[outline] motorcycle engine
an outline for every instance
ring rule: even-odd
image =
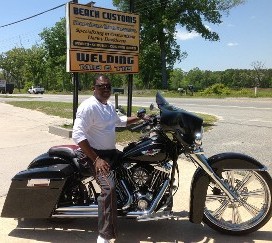
[[[134,181],[137,185],[138,186],[140,187],[144,185],[148,182],[150,172],[146,169],[141,167],[139,167],[137,168],[132,172],[132,176]]]
[[[133,163],[128,163],[123,166],[126,168],[126,176],[129,182],[131,190],[130,191],[130,195],[133,195],[133,203],[135,210],[140,211],[144,211],[148,209],[158,193],[165,179],[169,178],[169,175],[171,168],[168,163],[156,165]]]
[[[150,178],[150,170],[149,172],[146,168],[140,167],[138,167],[132,171],[132,177],[134,182],[137,186],[139,188],[138,192],[133,195],[137,198],[137,206],[140,211],[145,211],[148,207],[153,198],[153,193],[148,191],[144,186],[146,185]]]

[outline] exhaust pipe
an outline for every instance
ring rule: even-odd
[[[79,218],[94,217],[98,217],[98,205],[92,204],[94,205],[84,206],[74,206],[57,208],[55,211],[56,213],[51,216],[53,218]]]

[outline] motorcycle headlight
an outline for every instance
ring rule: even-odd
[[[202,145],[203,131],[204,133],[203,127],[202,125],[201,130],[201,131],[196,133],[195,136],[195,144],[198,145]]]

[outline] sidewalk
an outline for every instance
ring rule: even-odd
[[[139,242],[144,243],[163,242],[167,243],[178,242],[184,242],[188,243],[195,242],[215,242],[219,243],[226,242],[272,242],[272,219],[263,228],[256,232],[246,236],[237,237],[224,235],[214,231],[208,227],[202,224],[198,225],[190,223],[188,219],[190,183],[195,169],[193,164],[183,160],[179,160],[180,180],[180,187],[174,198],[174,213],[178,218],[167,220],[144,222],[138,222],[132,219],[119,219],[119,238],[115,243],[135,243]],[[61,144],[73,144],[71,139],[59,137],[48,132],[48,126],[54,124],[58,124],[63,121],[55,117],[49,117],[39,112],[31,111],[0,103],[1,116],[0,119],[0,129],[5,125],[5,129],[0,130],[1,135],[0,146],[2,171],[0,172],[3,180],[1,187],[2,195],[0,198],[0,210],[2,210],[5,198],[12,176],[27,165],[36,155],[47,149],[51,146]],[[93,218],[85,219],[76,219],[69,222],[57,221],[53,222],[46,219],[18,221],[14,219],[4,218],[0,218],[0,242],[22,243],[27,242],[31,243],[38,242],[96,242],[97,234],[97,219]],[[37,208],[42,205],[37,202]]]

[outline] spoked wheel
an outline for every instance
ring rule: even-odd
[[[230,188],[238,197],[238,201],[236,202],[231,201],[227,195],[214,183],[210,182],[206,198],[206,202],[203,221],[210,227],[217,231],[229,234],[240,235],[250,233],[256,231],[267,223],[271,217],[272,211],[271,201],[272,187],[271,177],[267,172],[263,171],[230,170],[222,172],[222,178],[226,184],[228,184]]]

